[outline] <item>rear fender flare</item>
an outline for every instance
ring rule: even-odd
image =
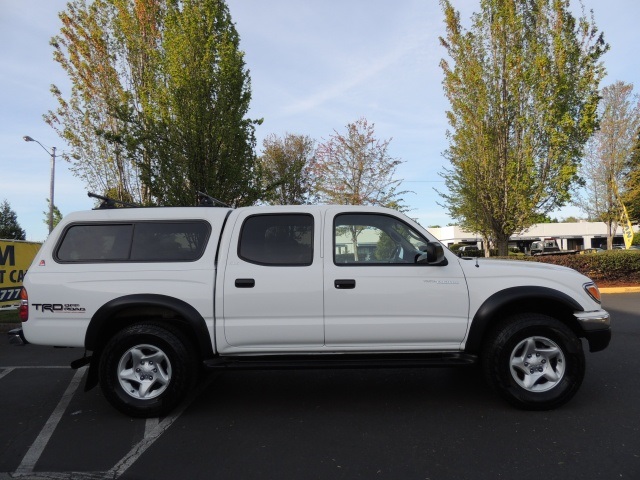
[[[181,300],[168,296],[152,294],[135,294],[121,297],[111,300],[96,311],[90,323],[85,336],[85,349],[98,352],[108,340],[103,333],[110,330],[109,322],[120,313],[132,308],[141,309],[165,309],[174,311],[193,333],[197,348],[202,358],[211,358],[214,354],[211,339],[204,318],[193,306]]]

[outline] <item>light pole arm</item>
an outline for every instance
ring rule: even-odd
[[[27,142],[35,142],[40,145],[42,149],[46,151],[50,156],[55,155],[55,147],[51,147],[53,148],[53,153],[48,150],[44,145],[37,140],[29,136],[23,136],[23,140]]]

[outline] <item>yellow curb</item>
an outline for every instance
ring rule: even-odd
[[[607,287],[599,289],[601,293],[606,294],[629,293],[640,293],[640,286],[632,286],[628,287]]]

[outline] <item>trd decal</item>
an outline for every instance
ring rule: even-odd
[[[86,309],[78,304],[56,304],[47,303],[43,304],[32,304],[34,308],[38,311],[54,313],[82,313],[86,311]]]

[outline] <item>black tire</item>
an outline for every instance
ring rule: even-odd
[[[528,313],[513,316],[492,332],[485,343],[482,356],[483,370],[488,383],[510,403],[520,408],[530,410],[549,410],[561,406],[573,397],[582,383],[585,372],[585,361],[581,341],[570,328],[558,320],[543,314]]]
[[[146,418],[164,416],[179,404],[194,384],[198,375],[198,366],[193,350],[180,332],[158,324],[146,323],[132,325],[115,334],[106,345],[100,360],[100,384],[105,397],[116,409],[130,416]]]

